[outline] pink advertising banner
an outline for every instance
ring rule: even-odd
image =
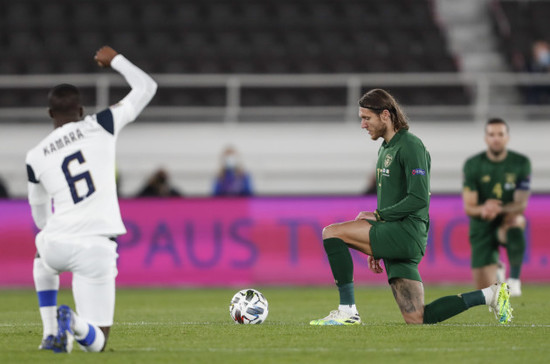
[[[128,233],[118,239],[119,253],[117,285],[122,286],[242,286],[255,284],[272,285],[319,285],[332,284],[333,280],[322,244],[321,233],[324,226],[336,222],[354,219],[359,210],[373,210],[376,204],[374,197],[314,197],[298,198],[281,198],[203,199],[138,199],[121,201],[121,210]],[[468,241],[468,220],[463,211],[460,196],[433,196],[431,204],[431,226],[426,254],[420,265],[420,271],[425,283],[471,282],[470,263],[470,247]],[[32,286],[32,263],[35,252],[34,243],[35,227],[26,201],[0,200],[0,287]],[[531,197],[527,212],[528,226],[525,232],[528,240],[522,279],[528,282],[550,282],[550,222],[550,196],[538,195]],[[356,282],[362,284],[381,284],[386,282],[385,274],[375,275],[368,270],[366,256],[353,252]],[[61,283],[68,284],[70,278],[64,277]]]

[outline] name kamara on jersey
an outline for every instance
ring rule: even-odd
[[[43,152],[45,156],[58,150],[80,139],[84,138],[84,134],[79,130],[81,129],[76,129],[76,131],[72,131],[56,140],[52,143],[43,147]]]

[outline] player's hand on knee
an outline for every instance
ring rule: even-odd
[[[110,67],[112,59],[119,53],[109,46],[104,46],[98,50],[95,55],[94,59],[99,66],[102,67]]]
[[[371,271],[377,274],[379,274],[383,272],[383,269],[380,264],[380,259],[375,259],[371,256],[369,255],[367,259],[369,268]]]

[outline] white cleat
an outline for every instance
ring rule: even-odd
[[[492,284],[491,288],[493,292],[493,296],[489,305],[489,311],[494,312],[496,319],[502,324],[506,324],[512,321],[513,316],[512,313],[513,310],[510,303],[509,286],[505,283],[497,283],[493,285]]]
[[[335,310],[330,312],[328,316],[324,318],[310,321],[310,325],[318,326],[322,326],[329,325],[329,326],[336,325],[338,326],[343,325],[361,325],[361,320],[359,314],[353,315],[339,310]]]

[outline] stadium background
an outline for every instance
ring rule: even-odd
[[[51,130],[45,109],[47,89],[62,81],[80,85],[88,113],[114,103],[128,91],[121,79],[110,71],[97,70],[91,56],[104,43],[112,46],[159,80],[159,93],[140,118],[122,133],[118,147],[118,173],[120,178],[123,216],[131,232],[121,239],[119,284],[126,285],[165,285],[330,284],[331,276],[321,250],[320,229],[330,222],[353,218],[358,210],[375,206],[372,197],[363,197],[375,162],[378,145],[360,130],[355,114],[357,97],[368,88],[383,87],[395,94],[411,119],[411,131],[421,137],[432,154],[432,252],[422,263],[426,282],[469,282],[470,276],[468,265],[467,220],[460,207],[461,167],[467,157],[483,149],[483,124],[488,116],[502,116],[511,123],[511,147],[532,158],[534,195],[529,206],[528,248],[525,281],[550,282],[548,231],[550,179],[548,107],[544,103],[532,104],[527,101],[534,84],[543,93],[550,80],[547,74],[526,74],[517,59],[528,61],[533,40],[550,40],[550,1],[465,1],[439,0],[337,1],[333,0],[265,1],[49,1],[0,1],[0,127],[0,174],[11,196],[0,202],[0,262],[3,271],[0,286],[32,286],[33,226],[26,201],[25,152]],[[223,147],[234,144],[253,177],[256,197],[239,199],[215,199],[209,197]],[[150,174],[160,166],[166,169],[185,198],[166,200],[133,198]],[[356,256],[358,283],[379,283],[384,281],[369,274],[364,263]]]

